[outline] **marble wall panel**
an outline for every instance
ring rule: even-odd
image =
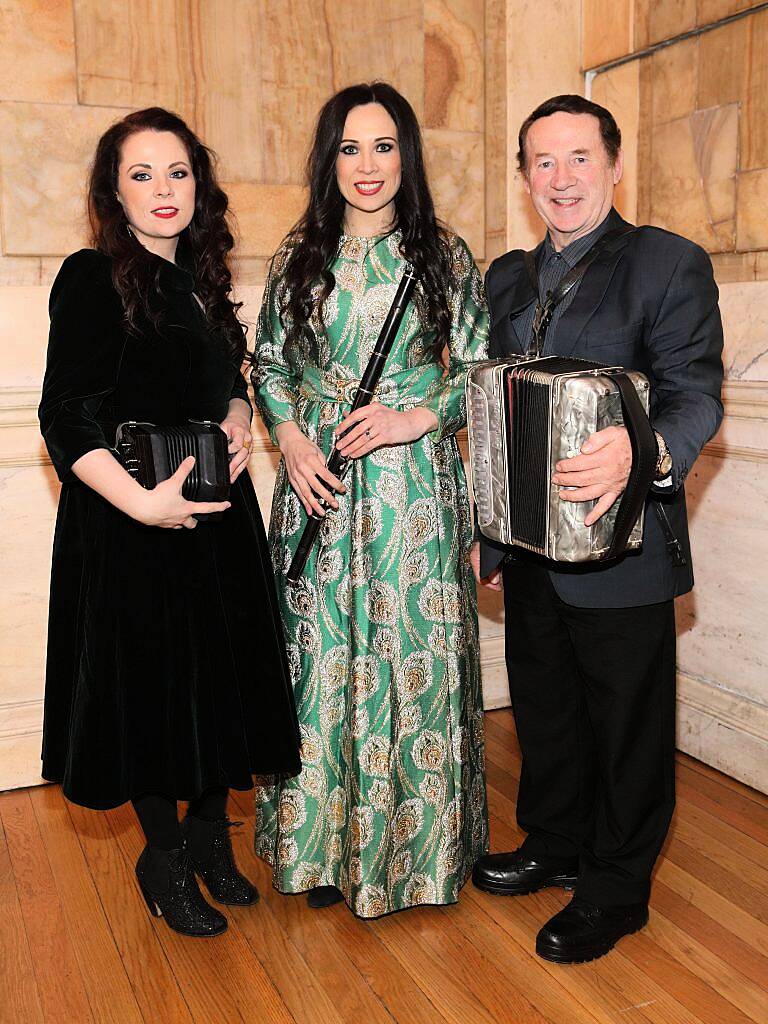
[[[653,79],[653,92],[652,113],[654,124],[664,123],[688,116],[696,109],[697,83],[697,55],[699,40],[694,38],[656,52],[650,59]]]
[[[705,25],[713,23],[736,13],[759,5],[763,0],[697,0],[698,13],[697,20],[698,25]]]
[[[248,285],[238,284],[235,289],[235,300],[243,303],[238,315],[241,321],[247,326],[247,348],[251,353],[254,349],[257,341],[256,328],[264,289],[264,285]],[[256,413],[252,422],[260,428],[264,441],[268,440],[267,432]]]
[[[762,249],[768,248],[768,222],[765,199],[768,186],[768,169],[740,173],[738,177],[737,240],[737,248],[741,250]]]
[[[649,58],[639,60],[639,119],[637,127],[637,217],[640,222],[656,222],[699,241],[714,255],[768,248],[768,234],[759,201],[768,162],[768,12],[760,12],[657,51]],[[671,20],[688,11],[680,25],[689,21],[690,7],[684,3],[655,4],[652,0],[635,0],[636,48],[653,41],[650,24],[663,6]],[[727,280],[758,279],[756,259],[743,258],[717,264]],[[753,5],[713,4],[699,8],[697,23],[702,24]],[[599,74],[592,84],[592,92],[598,100],[608,86]],[[670,122],[678,126],[680,131],[659,129]],[[626,193],[631,194],[632,182],[625,183]],[[734,144],[734,124],[739,138]]]
[[[229,197],[231,209],[235,217],[237,233],[239,237],[238,254],[249,257],[268,257],[273,254],[288,231],[300,217],[306,204],[306,190],[299,185],[275,185],[251,183],[226,183],[224,187]]]
[[[742,112],[740,168],[744,170],[768,167],[768,9],[755,14],[747,19],[749,28],[749,79],[746,93],[742,98]]]
[[[333,89],[338,89],[354,84],[379,79],[388,81],[408,99],[421,120],[424,110],[424,23],[423,0],[389,0],[384,6],[377,0],[360,0],[352,5],[335,0],[324,5],[332,47]]]
[[[655,137],[655,128],[652,115],[653,91],[653,61],[643,59],[638,62],[639,72],[639,118],[637,142],[637,223],[645,224],[651,221],[651,175],[652,159]]]
[[[271,183],[302,184],[314,125],[321,107],[334,91],[332,48],[336,45],[325,9],[333,5],[323,5],[310,0],[259,0],[260,18],[262,80],[253,101],[261,107],[264,127],[262,140],[264,180]]]
[[[650,7],[654,0],[633,0],[634,13],[633,20],[633,51],[641,50],[649,45],[649,17]]]
[[[78,78],[81,103],[138,108],[159,105],[179,113],[220,156],[224,176],[231,180],[261,180],[264,174],[263,109],[261,102],[261,21],[259,7],[250,0],[151,0],[76,0]]]
[[[477,261],[482,261],[485,256],[484,190],[485,184],[483,138],[482,133],[456,132],[445,129],[428,129],[424,131],[427,170],[438,217],[465,239]]]
[[[720,305],[725,331],[724,361],[727,381],[768,381],[768,281],[748,281],[720,284]]]
[[[233,280],[237,287],[263,286],[267,278],[269,263],[268,257],[245,257],[241,255],[236,261],[233,268]]]
[[[711,252],[732,250],[734,243],[735,196],[735,177],[738,139],[738,113],[736,104],[727,107],[698,112],[691,117],[657,126],[654,136],[651,172],[651,222],[690,238]]]
[[[0,256],[0,287],[12,286],[16,287],[23,286],[31,286],[43,283],[44,274],[43,259],[38,257],[30,257]]]
[[[757,280],[756,263],[757,253],[753,252],[745,253],[736,252],[732,253],[713,254],[712,259],[715,276],[718,284],[727,283],[752,281]]]
[[[697,110],[691,118],[691,134],[708,217],[725,248],[730,249],[734,245],[736,198],[736,178],[738,151],[738,104]]]
[[[69,103],[77,102],[72,0],[4,0],[0,6],[0,40],[4,57],[0,64],[0,97],[4,100]]]
[[[3,567],[3,585],[0,589],[0,677],[3,681],[0,702],[4,705],[41,698],[43,692],[48,591],[49,587],[52,528],[58,494],[58,486],[51,467],[30,466],[0,467],[0,511],[5,527],[0,538],[0,557]]]
[[[489,262],[507,251],[507,173],[508,149],[517,141],[507,134],[507,81],[506,64],[507,42],[505,33],[499,30],[499,26],[504,24],[506,12],[506,0],[486,0],[485,9],[485,203],[486,237],[485,260]]]
[[[44,371],[49,322],[48,315],[49,286],[0,286],[0,336],[3,340],[0,350],[0,378],[3,388],[32,388],[39,387]]]
[[[51,256],[70,253],[84,245],[88,234],[84,211],[87,174],[99,135],[124,111],[114,108],[48,104],[0,103],[0,169],[3,185],[2,221],[3,249],[7,255]]]
[[[768,632],[765,628],[765,576],[754,567],[768,565],[768,517],[766,513],[766,479],[758,468],[766,464],[736,457],[714,458],[705,454],[696,464],[686,484],[697,585],[692,593],[678,601],[678,663],[681,671],[717,684],[747,699],[766,703],[765,681],[768,668]]]
[[[218,155],[221,175],[228,181],[283,181],[268,176],[265,148],[265,108],[262,100],[263,74],[261,64],[263,49],[263,24],[258,5],[251,0],[228,0],[227,4],[212,0],[200,0],[196,6],[193,21],[196,46],[191,52],[193,78],[195,85],[191,123],[202,139]]]
[[[424,127],[441,128],[482,132],[484,127],[484,5],[471,0],[425,0],[424,11]]]
[[[118,106],[136,108],[154,105],[164,106],[190,118],[194,110],[196,83],[192,59],[195,48],[191,0],[74,0],[79,101],[84,104],[100,106]]]
[[[622,215],[633,224],[637,219],[638,167],[638,150],[640,107],[640,62],[635,61],[596,75],[592,82],[591,99],[611,111],[621,131],[624,166],[622,178],[616,189],[614,204]]]
[[[603,64],[632,52],[634,31],[633,26],[634,9],[633,0],[582,0],[582,66],[587,69]]]
[[[565,93],[583,94],[585,80],[580,72],[581,56],[581,6],[568,0],[516,0],[507,5],[507,134],[509,141],[507,171],[507,216],[508,248],[530,248],[544,236],[544,228],[533,211],[516,165],[517,139],[520,126],[533,109],[549,97]],[[554,41],[556,41],[556,60],[552,58]]]
[[[744,19],[703,34],[699,39],[698,62],[697,107],[703,109],[718,105],[738,102],[745,94],[749,70],[748,45],[750,28],[749,19]]]
[[[647,38],[641,45],[651,45],[683,33],[696,26],[697,0],[647,0]]]

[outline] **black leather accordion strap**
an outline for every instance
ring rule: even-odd
[[[632,450],[632,465],[626,487],[621,498],[616,518],[612,541],[606,558],[618,557],[625,549],[632,530],[642,509],[655,476],[657,457],[657,444],[653,430],[633,383],[625,372],[609,372],[610,378],[616,382],[620,394],[625,426],[628,432]]]
[[[687,560],[680,541],[673,529],[663,505],[660,500],[653,500],[652,505],[658,522],[664,534],[666,547],[672,564],[676,567],[683,567],[687,565]]]

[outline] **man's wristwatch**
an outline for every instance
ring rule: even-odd
[[[655,477],[657,481],[664,479],[671,473],[672,467],[672,457],[667,445],[663,437],[658,431],[654,431],[656,439],[658,452],[656,464]]]

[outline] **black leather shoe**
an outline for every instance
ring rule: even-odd
[[[575,887],[578,875],[578,858],[541,858],[535,861],[520,849],[512,852],[485,855],[478,860],[474,866],[472,878],[475,886],[487,892],[499,895],[523,895],[532,893],[548,887],[557,886],[570,890]]]
[[[140,888],[151,914],[156,917],[163,917],[172,929],[184,935],[198,937],[211,937],[222,933],[228,928],[227,918],[207,903],[200,892],[192,865],[186,848],[165,851],[146,845],[136,865],[136,873]]]
[[[618,940],[643,928],[648,920],[648,905],[644,903],[605,908],[599,907],[574,896],[570,904],[553,917],[539,932],[536,941],[536,952],[541,958],[558,963],[581,963],[601,957],[610,951]]]
[[[255,886],[239,872],[234,860],[230,834],[230,829],[244,823],[230,821],[228,817],[210,821],[187,814],[182,823],[182,832],[185,837],[194,870],[203,880],[210,894],[216,902],[226,905],[248,906],[258,901],[259,895]]]

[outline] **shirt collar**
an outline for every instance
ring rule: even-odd
[[[601,223],[589,233],[572,242],[557,254],[555,250],[548,232],[544,242],[544,261],[542,265],[546,265],[554,256],[558,256],[570,270],[592,247],[597,240],[607,231],[610,214],[610,210]]]

